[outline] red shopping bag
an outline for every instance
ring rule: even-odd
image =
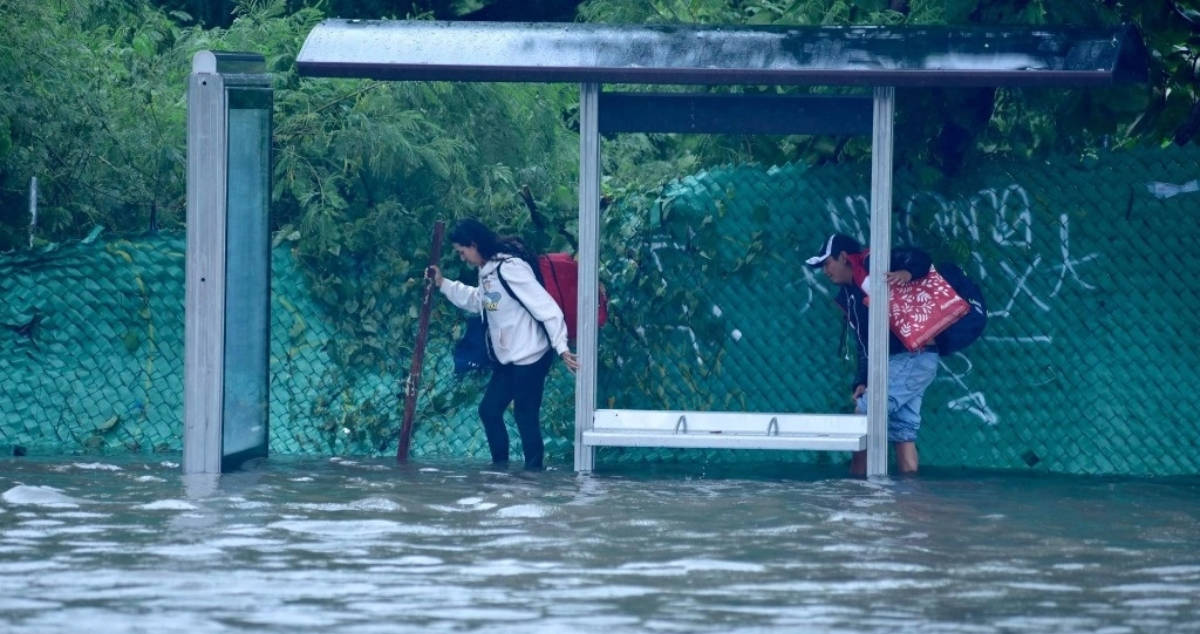
[[[908,283],[891,285],[889,297],[889,323],[892,331],[908,350],[916,351],[933,342],[934,338],[971,310],[970,306],[932,266],[926,276]]]

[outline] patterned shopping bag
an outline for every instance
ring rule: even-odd
[[[970,310],[970,306],[938,272],[935,267],[931,267],[929,274],[919,279],[902,284],[895,284],[890,287],[889,304],[889,321],[891,330],[910,351],[916,351],[931,343],[937,336]]]

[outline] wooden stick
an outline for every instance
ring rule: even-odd
[[[427,340],[432,298],[434,288],[433,279],[426,275],[424,279],[424,293],[419,318],[419,328],[413,354],[410,372],[406,380],[405,407],[397,454],[397,460],[402,463],[407,462],[411,439],[416,404],[425,348]],[[440,262],[444,224],[441,220],[435,223],[428,265],[433,266]]]

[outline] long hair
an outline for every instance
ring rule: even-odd
[[[472,218],[467,218],[458,222],[449,235],[452,243],[464,246],[474,245],[485,261],[493,259],[497,254],[504,253],[517,257],[528,262],[540,281],[540,273],[535,255],[531,253],[522,240],[514,236],[499,236],[479,220]]]
[[[463,246],[475,246],[484,260],[489,260],[503,250],[502,240],[495,232],[479,221],[473,218],[468,218],[459,221],[449,235],[452,243]]]

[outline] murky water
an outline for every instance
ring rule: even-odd
[[[1200,480],[1109,480],[929,472],[916,479],[876,482],[843,479],[839,470],[698,477],[695,467],[668,473],[611,472],[583,478],[562,470],[536,474],[490,472],[477,463],[430,463],[398,467],[392,461],[272,460],[251,473],[188,480],[174,464],[103,460],[52,461],[14,458],[0,460],[0,630],[8,632],[219,632],[223,631],[476,632],[1085,632],[1200,631]]]

